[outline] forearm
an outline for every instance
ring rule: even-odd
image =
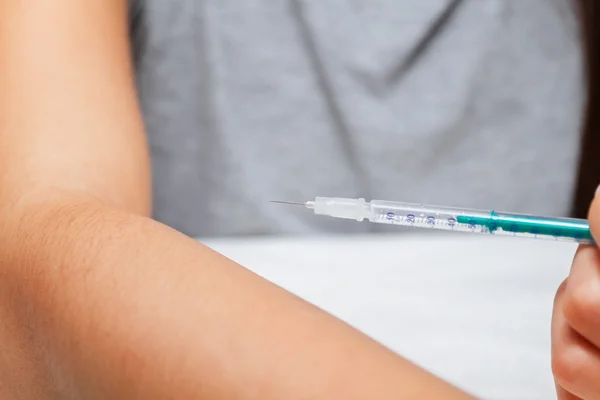
[[[24,217],[10,239],[1,238],[15,248],[27,247],[18,252],[4,252],[2,257],[12,259],[9,275],[13,302],[22,305],[16,317],[26,329],[21,335],[31,338],[27,346],[46,350],[28,352],[44,358],[35,360],[37,365],[48,366],[43,375],[61,383],[60,387],[72,387],[83,398],[140,398],[285,399],[326,398],[355,399],[466,398],[463,394],[437,380],[340,322],[179,233],[148,219],[128,214],[93,203],[76,202],[50,207]]]

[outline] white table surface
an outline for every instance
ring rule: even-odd
[[[262,276],[337,316],[407,358],[475,395],[485,399],[545,400],[555,398],[550,366],[550,345],[549,328],[553,298],[556,288],[567,275],[576,246],[568,243],[469,235],[438,236],[426,234],[414,236],[352,236],[309,238],[276,238],[209,240],[203,242]]]

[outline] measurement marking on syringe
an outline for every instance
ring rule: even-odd
[[[437,227],[452,230],[458,229],[459,230],[472,230],[476,228],[476,225],[471,225],[459,223],[454,217],[444,218],[440,218],[436,216],[424,214],[418,216],[414,214],[400,215],[394,213],[394,212],[389,211],[381,214],[388,223],[409,226],[414,226],[429,227],[433,228]]]

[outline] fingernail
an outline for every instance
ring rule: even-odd
[[[596,190],[595,195],[597,198],[600,194],[600,184]]]

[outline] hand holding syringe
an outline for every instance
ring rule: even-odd
[[[374,200],[368,203],[363,199],[335,198],[318,197],[313,201],[309,201],[305,203],[296,203],[276,201],[274,203],[302,205],[313,210],[315,214],[361,221],[368,218],[369,222],[435,229],[450,231],[524,237],[539,239],[569,241],[585,244],[595,244],[587,221],[580,219],[545,217],[522,214],[431,206],[419,204]]]

